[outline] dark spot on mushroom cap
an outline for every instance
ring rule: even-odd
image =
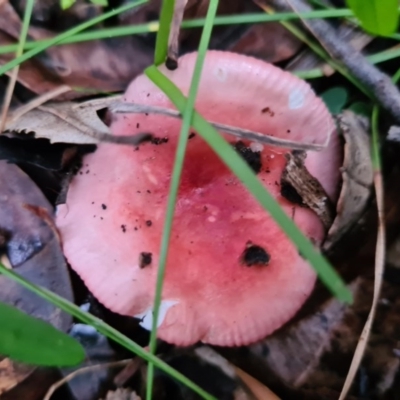
[[[152,262],[152,253],[146,252],[141,252],[139,256],[139,267],[142,269],[151,264]]]
[[[265,113],[269,114],[272,118],[275,114],[271,109],[270,107],[266,107],[261,110],[261,111],[264,115]]]
[[[102,209],[105,210],[107,209],[107,205],[103,204],[101,204]]]
[[[281,180],[281,196],[293,204],[304,205],[302,198],[293,186],[288,182],[284,180]]]
[[[264,266],[268,265],[271,257],[270,256],[265,249],[260,246],[248,242],[245,249],[242,254],[240,258],[241,259],[241,263],[249,267],[258,265],[260,266]]]
[[[262,165],[261,156],[261,152],[254,152],[241,141],[239,141],[234,144],[234,148],[242,157],[252,169],[255,173],[259,173],[261,169]]]
[[[169,138],[166,137],[162,138],[157,137],[153,137],[151,140],[151,143],[155,145],[158,145],[166,143],[169,141]]]

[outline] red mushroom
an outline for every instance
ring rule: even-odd
[[[189,140],[173,225],[158,324],[158,336],[164,340],[179,345],[188,345],[198,341],[227,346],[243,345],[259,340],[279,328],[295,314],[312,291],[317,276],[270,216],[220,160],[198,134],[192,133]],[[143,326],[150,329],[161,238],[171,174],[181,121],[167,116],[147,114],[115,115],[111,128],[114,134],[127,135],[142,131],[151,131],[157,138],[136,148],[100,143],[96,152],[85,157],[81,171],[71,182],[65,204],[57,209],[57,223],[62,235],[65,254],[73,269],[80,275],[91,291],[102,303],[114,312],[141,318]],[[307,83],[265,62],[233,53],[209,51],[206,58],[196,104],[196,108],[206,119],[304,143],[330,144],[321,152],[309,151],[305,163],[310,173],[318,179],[331,199],[336,200],[339,177],[340,152],[333,121],[323,102],[317,98]],[[224,134],[251,165],[265,186],[304,233],[318,245],[324,238],[324,226],[312,210],[287,201],[281,194],[280,179],[286,163],[285,154],[290,150],[241,141]],[[125,101],[174,109],[169,99],[143,74],[132,82],[125,94]],[[161,70],[187,95],[196,55],[190,54],[181,58],[177,71]]]

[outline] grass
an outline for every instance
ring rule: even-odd
[[[182,122],[171,179],[165,220],[161,244],[159,265],[156,286],[156,291],[153,310],[153,321],[149,347],[150,354],[154,354],[156,349],[157,331],[157,325],[166,265],[175,207],[185,155],[190,127],[192,124],[192,119],[194,112],[194,106],[200,81],[201,73],[213,26],[213,22],[217,11],[218,4],[218,0],[211,0],[207,13],[206,22],[203,29],[192,79],[189,91],[189,96],[184,108],[180,110],[182,114]],[[146,400],[152,400],[152,395],[154,372],[154,363],[149,363],[148,370]],[[155,56],[155,60],[166,59],[167,51],[156,46]],[[163,5],[163,9],[173,7],[174,1],[166,0]],[[170,32],[164,32],[167,36]],[[162,35],[161,30],[158,36]]]
[[[164,27],[165,24],[158,21],[153,21],[140,25],[101,29],[90,32],[78,33],[90,26],[88,26],[70,34],[67,32],[54,44],[53,39],[27,42],[24,46],[24,50],[30,50],[40,45],[48,45],[52,46],[70,43],[102,39],[153,32],[158,32],[160,29],[160,25]],[[242,15],[222,16],[215,17],[214,26],[222,25],[243,24],[250,24],[264,22],[269,22],[297,20],[301,17],[303,19],[328,18],[336,18],[352,16],[352,12],[348,9],[336,9],[332,10],[319,10],[306,13],[277,13],[273,15],[267,15],[260,13]],[[204,18],[183,21],[182,28],[185,29],[203,27],[206,21]],[[17,45],[9,45],[5,46],[0,46],[0,54],[8,53],[16,51]],[[89,21],[91,26],[100,22],[97,18]],[[165,39],[163,32],[158,41],[161,45]],[[126,10],[118,9],[112,12],[116,15]],[[146,1],[141,1],[140,4],[144,3]]]
[[[157,319],[162,290],[163,279],[175,204],[184,157],[189,126],[193,126],[211,146],[218,155],[280,225],[300,251],[309,261],[327,287],[342,301],[351,301],[351,296],[341,279],[325,259],[301,232],[262,185],[247,165],[209,123],[193,109],[201,72],[201,67],[207,47],[212,27],[216,25],[243,24],[271,21],[285,21],[310,18],[327,18],[352,17],[351,11],[347,9],[320,10],[302,14],[290,13],[240,15],[214,18],[217,1],[212,0],[206,18],[183,22],[183,28],[204,27],[198,57],[190,91],[187,99],[155,66],[150,67],[145,73],[162,89],[183,115],[182,127],[171,182],[167,212],[161,245],[159,273],[157,283],[154,309],[153,326],[150,343],[150,352],[146,352],[140,346],[100,320],[80,310],[77,306],[42,288],[35,286],[0,264],[0,272],[36,293],[82,321],[93,326],[100,332],[149,362],[149,371],[147,387],[147,400],[151,398],[155,366],[189,387],[205,399],[214,399],[209,394],[155,356],[156,344]],[[169,27],[172,16],[173,1],[165,0],[160,23],[152,22],[134,27],[112,28],[80,33],[106,19],[146,2],[142,0],[116,9],[84,23],[49,40],[37,42],[20,43],[20,47],[26,49],[26,53],[22,54],[0,68],[0,76],[25,61],[52,46],[68,43],[149,32],[158,32],[155,59],[156,66],[162,63],[167,53]],[[1,46],[0,54],[15,51],[16,46]],[[392,51],[387,57],[398,57],[400,53]],[[326,53],[325,60],[332,62]],[[361,83],[360,90],[366,91]]]

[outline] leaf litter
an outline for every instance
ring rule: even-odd
[[[19,84],[39,95],[55,90],[65,83],[72,89],[58,95],[55,102],[44,101],[28,110],[13,108],[7,119],[5,131],[0,138],[0,157],[20,164],[25,157],[23,153],[17,156],[19,144],[4,151],[6,139],[38,141],[47,140],[48,146],[41,156],[47,159],[57,143],[72,145],[61,149],[56,159],[61,160],[67,149],[111,140],[106,118],[100,118],[101,111],[114,106],[120,97],[103,97],[78,103],[61,101],[95,93],[120,91],[152,61],[152,42],[150,33],[139,38],[98,41],[53,47],[45,54],[23,64],[18,75]],[[337,359],[348,362],[354,352],[372,297],[373,285],[380,286],[380,281],[370,280],[374,261],[359,249],[360,256],[352,255],[352,262],[364,264],[347,280],[355,296],[355,303],[351,308],[323,295],[324,302],[316,306],[307,305],[299,315],[279,332],[248,349],[258,362],[274,371],[276,379],[267,383],[281,398],[339,398],[346,372],[337,363]],[[344,164],[342,169],[343,187],[335,219],[325,243],[326,252],[332,253],[357,232],[368,230],[365,216],[373,203],[371,192],[373,178],[369,155],[368,126],[357,116],[346,110],[338,116],[339,127],[345,141]],[[379,290],[375,290],[374,305],[377,309],[376,322],[373,327],[370,341],[358,356],[365,356],[349,398],[394,398],[395,388],[399,388],[398,330],[390,327],[398,326],[398,292],[395,281],[384,280],[383,296],[379,299]],[[65,265],[60,252],[60,244],[51,223],[53,210],[50,205],[32,208],[22,207],[24,218],[18,217],[18,229],[8,223],[9,215],[1,216],[2,243],[12,266],[23,269],[26,263],[32,263],[44,270],[49,262],[62,269],[63,278],[56,276],[52,282],[37,282],[47,287],[63,285],[63,295],[72,299],[71,287],[66,282]],[[273,28],[268,24],[250,25],[239,32],[229,28],[215,36],[216,43],[223,44],[224,48],[256,56],[274,62],[292,58],[287,68],[294,68],[294,61],[299,53],[299,42],[290,35],[282,42],[283,28]],[[14,8],[5,0],[0,5],[0,43],[11,44],[19,37],[20,19]],[[30,27],[30,39],[44,39],[56,34],[50,27],[46,4],[40,2],[35,9],[37,22]],[[22,387],[25,377],[35,371],[5,359],[0,364],[15,388]],[[118,23],[147,22],[158,17],[157,12],[160,2],[154,1],[121,19]],[[194,17],[204,15],[205,1],[188,1],[185,16]],[[388,220],[389,244],[399,216],[391,212],[390,203],[397,196],[388,194]],[[77,18],[86,19],[90,13],[102,11],[95,6],[70,10],[71,21]],[[196,43],[196,35],[184,30],[180,37],[180,46],[186,51]],[[220,1],[224,12],[236,12],[251,8],[238,1],[230,3]],[[123,399],[138,395],[128,388],[109,392],[105,398]],[[19,300],[17,305],[22,308],[31,295],[7,281],[8,286],[13,287]],[[44,169],[60,171],[68,167],[68,163],[35,163]],[[377,276],[383,276],[383,246],[381,241],[377,258]],[[372,38],[353,28],[354,36],[362,39],[356,46],[364,47]],[[301,64],[303,68],[315,68],[315,58],[306,48],[302,57],[314,61]],[[12,176],[6,163],[0,162],[0,173],[7,170],[4,183]],[[137,144],[141,141],[133,134],[124,144]],[[44,275],[31,271],[27,276],[33,281]],[[167,349],[163,355],[167,359],[176,355],[174,349]],[[67,330],[71,323],[66,316],[60,329]],[[29,199],[24,184],[23,201],[16,202],[20,206]],[[397,160],[391,157],[389,167],[396,170]],[[95,61],[99,58],[110,61],[99,67]],[[264,32],[269,32],[273,40],[266,44]],[[12,55],[0,55],[0,63],[10,59]],[[32,218],[39,220],[41,226],[29,225]],[[15,248],[24,248],[23,252],[12,253]],[[380,220],[379,231],[382,236],[383,224]],[[137,55],[133,63],[129,54]],[[52,307],[44,302],[39,307]],[[113,43],[118,43],[118,50],[114,50]],[[6,298],[12,305],[17,301]],[[7,206],[7,210],[14,208],[15,204]],[[397,188],[391,187],[388,191],[395,192]],[[53,310],[45,315],[55,315]],[[297,2],[288,2],[296,7]],[[24,105],[27,99],[22,96]]]

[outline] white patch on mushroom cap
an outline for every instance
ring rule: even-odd
[[[158,184],[158,181],[156,177],[151,173],[151,169],[147,166],[145,165],[141,167],[143,168],[142,169],[145,173],[147,177],[150,182],[156,185]]]
[[[254,152],[259,152],[263,151],[264,147],[261,143],[256,142],[252,142],[251,144],[250,142],[250,149]]]
[[[228,72],[222,68],[220,67],[218,67],[214,69],[214,74],[219,81],[221,82],[225,82],[226,81],[228,76]]]
[[[141,319],[140,326],[149,331],[153,330],[152,329],[153,321],[153,308],[151,307],[144,312],[133,316],[136,318]],[[160,304],[157,325],[157,329],[161,326],[164,320],[169,309],[180,302],[173,300],[162,300]]]
[[[297,88],[291,91],[289,95],[288,105],[291,110],[300,108],[304,105],[305,97],[303,91]]]

